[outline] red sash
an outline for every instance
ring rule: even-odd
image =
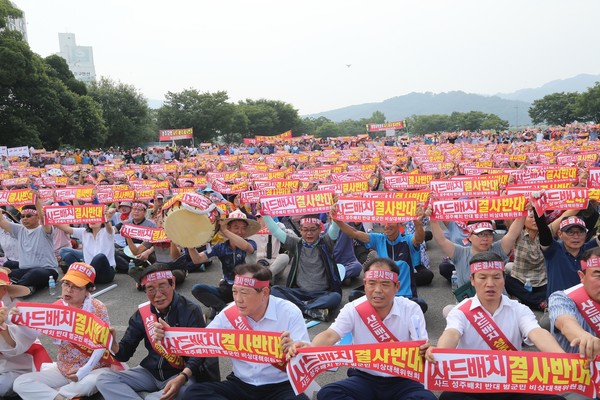
[[[235,329],[241,330],[245,330],[249,331],[253,330],[249,324],[246,318],[239,313],[238,307],[234,305],[225,309],[224,313],[226,317]],[[272,363],[271,365],[285,373],[286,371],[286,366],[287,362],[282,362],[280,363]]]
[[[467,319],[481,337],[488,345],[493,350],[499,350],[504,351],[508,350],[512,351],[516,351],[515,347],[508,339],[489,315],[479,306],[472,310],[470,308],[473,299],[469,299],[460,306],[459,310],[463,312]]]
[[[138,306],[147,336],[153,349],[173,367],[177,369],[183,370],[185,366],[185,362],[182,357],[168,354],[164,348],[160,343],[155,342],[152,338],[154,331],[154,324],[157,320],[156,315],[151,312],[150,302],[148,301]]]
[[[600,304],[591,299],[585,290],[582,283],[565,291],[565,293],[574,303],[582,316],[598,337],[600,334]]]
[[[380,343],[389,342],[398,342],[398,340],[385,325],[371,304],[370,304],[365,296],[360,304],[356,305],[355,308],[361,319],[371,333]]]
[[[48,354],[46,350],[40,342],[36,338],[36,340],[25,353],[30,354],[33,359],[33,363],[35,367],[36,371],[40,371],[42,363],[52,363],[52,359]]]

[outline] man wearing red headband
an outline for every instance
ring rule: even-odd
[[[9,277],[14,283],[29,287],[31,293],[38,289],[47,287],[50,276],[58,280],[58,264],[54,253],[53,234],[53,226],[44,224],[42,200],[35,193],[35,205],[27,205],[22,208],[21,215],[21,224],[10,222],[2,215],[0,219],[0,227],[17,240],[19,256],[19,268],[11,271]]]
[[[273,273],[267,268],[257,264],[244,264],[236,267],[233,289],[234,304],[227,306],[207,327],[217,329],[234,329],[279,332],[284,332],[307,341],[309,337],[301,312],[290,302],[270,295],[270,283]],[[188,399],[273,400],[307,399],[304,395],[296,396],[289,382],[284,365],[277,365],[254,363],[232,358],[233,371],[225,381],[194,384],[182,394]]]
[[[529,345],[535,345],[539,351],[563,353],[561,347],[548,331],[541,328],[533,312],[526,306],[502,294],[504,287],[504,262],[500,256],[492,252],[484,252],[474,255],[470,261],[471,283],[477,292],[474,297],[465,299],[449,312],[447,319],[447,325],[437,344],[437,348],[520,351],[524,340]],[[538,396],[530,394],[482,394],[451,392],[443,392],[439,400],[469,400],[474,399],[521,400],[563,398],[558,396]],[[435,349],[431,346],[426,353],[427,361],[435,362]]]
[[[337,265],[333,258],[334,239],[339,235],[338,224],[332,223],[327,232],[323,232],[323,225],[320,219],[315,216],[307,216],[300,219],[300,227],[301,239],[292,233],[283,231],[270,216],[263,215],[263,219],[270,232],[279,240],[289,252],[292,259],[286,286],[274,286],[272,292],[274,296],[289,300],[298,306],[306,316],[325,321],[329,315],[329,310],[338,307],[341,302],[341,281]]]
[[[584,252],[580,263],[581,269],[578,273],[581,283],[563,291],[556,291],[549,298],[549,310],[552,333],[564,350],[571,353],[578,352],[592,361],[600,354],[600,324],[598,320],[600,313],[600,247]]]
[[[97,380],[98,389],[105,399],[121,399],[140,400],[139,392],[153,392],[156,397],[175,398],[183,386],[190,381],[207,381],[219,379],[218,361],[214,358],[200,358],[172,356],[158,343],[153,340],[155,322],[163,321],[170,326],[189,327],[206,327],[200,307],[175,291],[175,281],[172,272],[159,264],[144,269],[144,274],[140,277],[142,286],[149,301],[141,304],[129,321],[129,325],[121,340],[117,342],[115,329],[111,328],[113,335],[113,344],[111,350],[117,360],[127,362],[134,354],[142,339],[148,354],[142,361],[139,366],[123,371],[103,373]]]
[[[292,357],[296,355],[296,349],[309,346],[332,346],[348,333],[352,334],[353,344],[368,344],[395,341],[428,340],[424,316],[418,304],[403,297],[395,297],[399,288],[398,275],[399,267],[390,258],[377,258],[366,265],[364,282],[366,295],[344,306],[336,319],[330,327],[316,336],[310,344],[301,341],[293,342],[294,336],[285,334],[283,341],[284,349]],[[376,400],[405,399],[436,400],[435,396],[424,388],[422,384],[412,380],[393,376],[385,373],[359,369],[349,369],[347,379],[323,387],[318,393],[317,398],[325,400],[346,399],[372,399]],[[422,355],[430,344],[426,343],[421,346]]]

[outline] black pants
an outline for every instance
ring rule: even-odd
[[[531,292],[525,290],[524,285],[521,281],[511,276],[506,276],[505,285],[506,290],[509,295],[516,297],[524,304],[531,308],[538,310],[544,310],[540,306],[541,303],[546,301],[547,297],[547,285],[537,287],[533,287]]]
[[[308,400],[307,396],[303,394],[296,396],[288,380],[281,383],[256,386],[245,383],[231,373],[223,382],[205,382],[192,384],[183,394],[183,398],[188,399],[217,400],[283,400],[304,399]]]
[[[51,275],[55,281],[58,279],[58,272],[54,268],[34,267],[35,268],[19,269],[12,270],[9,274],[9,277],[14,284],[25,286],[31,286],[37,289],[42,289],[48,286],[48,282]]]
[[[416,285],[419,286],[424,286],[429,285],[432,281],[434,277],[434,273],[431,270],[426,267],[422,265],[419,265],[415,267],[416,272],[414,273]]]

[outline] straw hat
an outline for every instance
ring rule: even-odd
[[[25,286],[12,284],[8,275],[10,273],[10,269],[2,267],[0,267],[0,286],[7,286],[7,292],[11,298],[24,297],[30,294],[31,292],[29,288]]]
[[[243,221],[247,223],[246,235],[244,236],[248,237],[253,235],[260,231],[262,227],[260,223],[254,220],[248,219],[246,215],[241,210],[236,209],[229,214],[228,218],[224,219],[225,223],[228,224],[233,221]]]

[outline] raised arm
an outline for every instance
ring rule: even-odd
[[[52,233],[52,225],[48,225],[46,224],[43,206],[43,203],[37,191],[34,192],[36,210],[39,216],[40,222],[42,225],[43,229],[45,233],[50,234]]]
[[[262,217],[266,227],[276,239],[278,239],[282,244],[285,243],[286,239],[286,234],[284,230],[282,230],[272,218],[272,217],[267,215],[263,215]]]
[[[522,217],[515,220],[510,226],[506,235],[502,238],[500,243],[504,253],[508,255],[515,246],[516,241],[519,236],[523,230],[524,225],[526,217]]]
[[[70,225],[64,224],[55,225],[56,228],[64,232],[69,235],[72,235],[73,233],[73,229]]]
[[[341,231],[351,238],[359,241],[364,243],[368,243],[370,241],[370,237],[368,233],[358,230],[344,222],[337,219],[333,219],[333,222],[335,222]]]

